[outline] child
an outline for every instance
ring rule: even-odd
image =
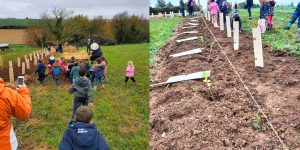
[[[219,7],[217,3],[216,4],[215,0],[211,0],[211,2],[208,7],[209,7],[209,9],[211,13],[214,25],[214,27],[218,27],[217,22],[218,15],[219,11]]]
[[[295,11],[293,14],[293,15],[290,20],[288,24],[284,27],[284,29],[289,30],[291,28],[292,24],[296,22],[297,19],[298,21],[298,43],[300,43],[300,23],[299,19],[300,15],[300,2],[299,2]]]
[[[107,72],[108,67],[108,63],[106,59],[103,57],[102,58],[105,65],[104,76],[104,80],[107,84],[108,83]]]
[[[90,61],[85,61],[85,65],[84,68],[85,68],[87,73],[86,77],[89,78],[91,77],[91,66],[89,62]]]
[[[269,7],[270,5],[267,18],[268,26],[268,30],[271,30],[273,26],[273,22],[274,10],[276,2],[274,0],[270,0],[269,3],[270,3]]]
[[[70,77],[70,73],[73,67],[76,62],[75,56],[74,58],[72,55],[71,59],[68,64],[68,71],[66,73],[66,77],[69,78],[69,82],[73,83],[72,82],[72,78]]]
[[[94,76],[95,74],[94,81],[94,90],[97,90],[97,87],[100,81],[100,83],[101,87],[104,88],[105,88],[104,85],[104,75],[105,67],[105,63],[102,58],[98,58],[96,61],[96,64],[94,64]]]
[[[53,65],[55,62],[55,58],[53,54],[51,54],[49,58],[48,64]]]
[[[93,93],[90,80],[86,77],[86,73],[87,75],[85,68],[81,68],[79,71],[79,73],[80,77],[74,81],[73,85],[72,86],[69,90],[69,93],[74,93],[74,100],[73,111],[73,115],[72,117],[73,119],[76,112],[75,112],[79,106],[84,105],[86,105],[86,107],[91,100],[92,102],[93,97]]]
[[[93,113],[91,109],[87,106],[82,106],[77,109],[75,118],[75,122],[71,122],[68,128],[65,132],[59,146],[59,150],[77,150],[81,149],[88,150],[108,150],[110,149],[108,145],[102,136],[97,130],[96,125],[91,123],[92,121]]]
[[[53,79],[53,69],[52,71],[53,67],[53,66],[49,64],[48,65],[47,67],[48,71],[47,78],[49,74]]]
[[[231,11],[231,5],[226,1],[228,0],[224,0],[221,6],[220,10],[223,14],[223,19],[225,24],[226,22],[226,17]]]
[[[39,78],[37,79],[40,81],[41,85],[45,86],[43,85],[45,85],[44,80],[45,82],[45,73],[46,67],[43,62],[42,60],[37,61],[39,62],[39,63],[36,69],[35,73],[38,73]]]
[[[260,16],[260,20],[258,22],[259,27],[261,31],[261,33],[265,33],[266,29],[266,21],[268,14],[270,6],[270,3],[266,1],[268,0],[261,0],[260,3],[261,1]]]
[[[238,12],[238,5],[236,4],[234,4],[234,11],[231,13],[230,18],[230,23],[232,31],[233,29],[233,23],[234,21],[238,21],[239,23],[239,31],[241,31],[242,25],[242,21],[240,16]]]
[[[78,63],[75,62],[73,67],[72,68],[70,74],[71,79],[72,77],[72,82],[73,84],[75,80],[80,77],[79,73],[80,67],[79,68]]]
[[[130,78],[135,84],[136,82],[136,81],[134,77],[134,75],[135,69],[132,61],[128,61],[128,65],[126,69],[126,73],[125,82],[126,84]]]
[[[61,82],[62,76],[61,66],[59,64],[57,60],[53,65],[53,70],[52,68],[53,76],[54,80],[57,86],[60,86]]]

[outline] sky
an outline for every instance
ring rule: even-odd
[[[299,2],[300,2],[300,0],[274,0],[278,3],[276,4],[289,4],[293,1],[295,5]],[[179,4],[179,0],[165,0],[167,3],[170,2],[174,5],[178,6]],[[154,6],[153,7],[156,5],[157,1],[158,0],[149,0],[150,6]],[[245,2],[245,0],[228,0],[228,2]],[[204,7],[204,2],[208,1],[206,0],[200,0],[201,3]],[[252,0],[255,2],[253,3],[258,3],[258,0]],[[198,0],[193,0],[197,3],[198,3]],[[183,0],[187,2],[189,0]]]
[[[1,7],[0,12],[0,18],[26,18],[26,17],[38,19],[42,13],[46,11],[51,12],[54,7],[61,8],[65,8],[74,11],[74,15],[81,14],[88,16],[89,18],[93,18],[94,16],[98,16],[100,15],[108,19],[112,18],[115,14],[127,11],[130,15],[133,14],[141,16],[148,17],[149,9],[149,0],[133,0],[135,1],[129,0],[0,0]]]

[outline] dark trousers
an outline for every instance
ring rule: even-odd
[[[191,18],[193,15],[193,7],[188,7],[189,15]]]
[[[38,76],[40,77],[38,79],[41,84],[44,85],[45,83],[44,84],[45,78],[45,74],[39,74]]]
[[[252,7],[248,5],[247,8],[249,16],[250,17],[252,17],[251,8]]]
[[[179,11],[181,11],[182,17],[185,17],[185,9],[183,8]]]
[[[86,105],[88,105],[88,101],[86,97],[75,97],[74,100],[73,109],[73,113],[72,117],[73,119],[76,113],[76,110],[82,105],[88,106]]]
[[[136,80],[133,78],[135,77],[126,77],[125,79],[125,83],[127,83],[130,78],[135,84]]]

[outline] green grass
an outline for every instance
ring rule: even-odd
[[[295,9],[291,8],[276,8],[275,11],[275,15],[273,20],[274,28],[273,30],[269,31],[262,35],[263,39],[263,41],[270,45],[276,49],[287,51],[293,54],[300,56],[300,49],[296,42],[297,40],[297,22],[295,22],[290,30],[284,30],[283,28],[289,21]],[[251,32],[253,27],[256,27],[259,17],[259,9],[253,9],[253,20],[250,21],[248,18],[248,14],[246,10],[241,8],[240,12],[243,22],[243,29],[249,32]]]
[[[4,67],[7,68],[8,68],[8,63],[10,60],[14,62],[12,63],[17,63],[17,58],[19,57],[23,59],[25,57],[23,57],[24,55],[32,53],[34,50],[38,50],[36,49],[34,49],[29,47],[25,45],[10,45],[11,47],[11,49],[6,51],[0,51],[0,55],[3,59]]]
[[[173,33],[172,31],[182,20],[182,18],[178,17],[173,19],[168,18],[152,19],[150,21],[150,61],[152,64],[154,57],[155,53],[159,51],[160,47],[165,44],[172,34]]]
[[[108,78],[110,83],[106,86],[106,89],[98,91],[94,93],[94,116],[93,121],[112,149],[149,149],[149,58],[149,52],[148,48],[149,44],[134,44],[136,45],[103,46],[103,52],[109,63],[108,72]],[[69,86],[62,88],[57,88],[49,78],[44,88],[37,83],[29,87],[31,92],[33,106],[33,110],[30,119],[24,122],[15,121],[14,127],[20,144],[25,148],[29,145],[44,146],[52,149],[56,149],[69,122],[72,112],[73,96],[66,91]],[[127,86],[123,86],[124,80],[124,74],[128,60],[132,60],[135,64],[136,72],[137,86],[136,87],[130,81]]]
[[[34,23],[38,21],[40,19],[23,19],[7,18],[0,18],[0,27],[3,26],[29,26]]]

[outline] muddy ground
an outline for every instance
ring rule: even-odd
[[[151,126],[151,138],[150,149],[157,149],[260,149],[281,149],[282,147],[278,139],[267,123],[248,94],[219,48],[216,44],[211,44],[214,40],[205,25],[202,19],[198,18],[200,24],[197,30],[201,33],[190,35],[177,35],[185,31],[191,31],[196,29],[187,29],[183,30],[181,27],[188,23],[188,19],[183,22],[178,28],[169,42],[162,46],[160,53],[157,55],[155,63],[151,68],[151,83],[157,83],[165,81],[171,76],[191,73],[199,71],[211,70],[212,87],[210,89],[202,80],[187,81],[173,84],[168,87],[164,86],[152,88],[150,94],[151,98],[150,103],[151,112],[150,116]],[[263,45],[265,68],[254,68],[254,57],[252,35],[248,33],[242,32],[240,38],[240,50],[234,52],[232,38],[227,38],[226,31],[220,31],[219,28],[213,28],[212,24],[207,22],[219,42],[247,85],[280,136],[289,149],[300,149],[300,60],[284,52],[274,49],[267,45]],[[206,48],[202,53],[176,58],[169,57],[170,54],[186,51],[196,48]],[[203,36],[204,41],[198,40],[177,44],[175,40],[191,36]],[[253,124],[257,125],[256,129]]]

